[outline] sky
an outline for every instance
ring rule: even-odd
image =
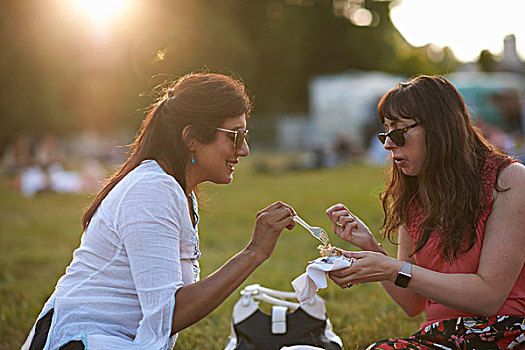
[[[482,50],[486,49],[496,56],[503,52],[503,39],[510,34],[515,34],[518,51],[521,59],[525,59],[525,0],[401,0],[400,4],[392,8],[391,17],[394,24],[407,41],[412,45],[418,47],[431,43],[441,47],[447,46],[451,48],[458,59],[465,62],[476,60]]]

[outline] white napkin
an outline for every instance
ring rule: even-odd
[[[342,256],[338,257],[321,257],[311,262],[306,268],[306,272],[294,279],[291,283],[296,293],[297,299],[301,302],[308,302],[313,298],[318,289],[323,289],[327,287],[326,272],[336,270],[351,266],[355,259]]]

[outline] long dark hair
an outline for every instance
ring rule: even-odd
[[[157,101],[153,103],[142,124],[134,141],[130,146],[129,155],[126,161],[114,175],[108,180],[85,213],[82,219],[83,230],[85,230],[102,201],[115,186],[120,181],[143,161],[147,159],[156,160],[166,173],[174,177],[184,190],[187,190],[185,174],[190,153],[182,137],[182,131],[187,126],[192,126],[191,131],[201,143],[211,143],[216,137],[216,128],[221,126],[226,119],[239,116],[245,114],[247,118],[251,110],[251,102],[244,85],[241,81],[221,74],[207,73],[191,73],[168,85],[164,89]]]
[[[505,157],[502,153],[492,147],[475,128],[472,123],[462,96],[452,84],[442,77],[436,76],[420,76],[405,83],[400,83],[383,97],[378,106],[379,119],[383,124],[386,118],[390,120],[413,119],[422,125],[426,135],[426,155],[419,176],[406,176],[393,161],[386,190],[380,194],[385,215],[383,223],[383,236],[391,239],[407,218],[407,209],[413,200],[420,200],[424,211],[424,216],[419,235],[412,254],[416,253],[426,244],[432,231],[440,228],[442,255],[448,262],[454,260],[458,254],[470,250],[475,243],[477,222],[484,209],[483,204],[482,181],[480,175],[480,170],[488,154],[493,153]]]

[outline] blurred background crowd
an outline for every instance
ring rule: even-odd
[[[387,155],[374,135],[382,128],[377,119],[375,108],[380,97],[397,83],[418,74],[440,74],[446,76],[462,93],[478,126],[495,145],[518,157],[524,154],[525,110],[525,63],[518,51],[524,39],[511,31],[501,38],[501,50],[482,49],[472,58],[460,58],[451,47],[432,44],[416,45],[410,43],[398,29],[404,22],[394,22],[392,14],[410,0],[191,0],[26,0],[2,2],[0,33],[3,51],[0,57],[0,75],[2,79],[0,145],[3,174],[13,189],[29,197],[46,191],[95,193],[103,180],[125,156],[126,149],[155,93],[154,86],[192,71],[205,69],[240,76],[254,96],[250,145],[253,152],[264,151],[295,154],[284,170],[320,168],[357,159],[384,165]],[[517,9],[505,8],[505,2],[493,3],[479,1],[466,8],[448,1],[447,14],[458,13],[465,18],[479,16],[480,7],[489,7],[495,18],[513,14]],[[414,15],[413,20],[434,17],[431,8]],[[448,28],[447,18],[441,18],[437,32]],[[470,29],[466,26],[463,32],[455,32],[456,36],[472,36]],[[256,169],[270,171],[268,164],[260,163]],[[483,37],[471,37],[471,41],[485,42]],[[486,26],[497,26],[487,21]]]

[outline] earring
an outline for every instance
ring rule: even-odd
[[[192,152],[191,163],[191,164],[195,164],[195,160],[194,155]]]

